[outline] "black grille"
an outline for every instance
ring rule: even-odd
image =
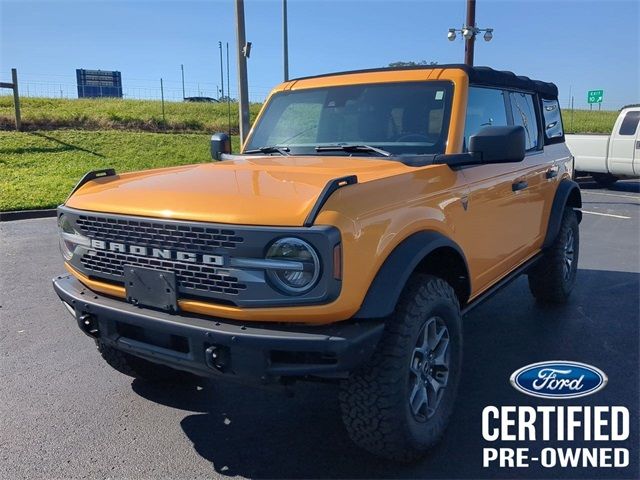
[[[75,223],[86,236],[98,239],[159,248],[171,248],[183,251],[205,251],[214,248],[220,248],[233,249],[243,242],[244,238],[237,236],[234,230],[218,228],[213,228],[206,226],[184,225],[173,223],[164,223],[160,222],[84,215],[80,215]]]
[[[200,291],[237,295],[240,290],[245,290],[247,286],[239,282],[237,278],[226,274],[221,270],[204,265],[190,264],[172,261],[147,258],[107,251],[88,251],[80,260],[86,269],[95,272],[99,277],[100,274],[119,277],[124,275],[123,269],[125,265],[130,265],[170,270],[175,272],[180,290],[185,291],[191,290]]]

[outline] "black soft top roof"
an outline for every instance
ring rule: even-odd
[[[428,69],[460,69],[466,72],[472,84],[519,89],[539,93],[542,97],[555,99],[558,95],[558,90],[556,84],[531,79],[525,76],[519,76],[509,71],[500,71],[484,66],[472,67],[462,64],[446,64],[442,65],[437,64],[433,65],[426,65],[403,67],[390,67],[339,72],[313,76],[303,77],[292,79],[292,81],[338,75],[384,71]]]

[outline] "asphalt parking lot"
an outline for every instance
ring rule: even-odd
[[[116,373],[101,360],[92,342],[82,334],[51,288],[51,278],[63,271],[54,218],[0,223],[0,478],[215,478],[233,476],[256,478],[597,478],[640,478],[638,459],[639,392],[640,182],[627,180],[606,191],[583,182],[584,219],[581,228],[580,268],[577,287],[568,306],[542,309],[529,294],[526,279],[522,277],[466,317],[463,377],[457,409],[443,442],[422,461],[413,465],[397,465],[380,461],[354,448],[342,427],[334,387],[314,384],[300,385],[292,399],[281,393],[210,381],[173,390],[150,386]],[[630,467],[621,469],[546,469],[539,466],[515,470],[482,467],[482,452],[481,413],[484,406],[555,404],[520,394],[508,384],[512,371],[531,362],[559,359],[581,361],[601,368],[609,377],[608,387],[594,395],[570,401],[570,405],[623,405],[631,411],[631,437],[618,445],[630,449]]]

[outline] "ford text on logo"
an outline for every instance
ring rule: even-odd
[[[575,398],[593,394],[606,386],[608,380],[606,374],[597,368],[583,363],[563,361],[548,361],[528,365],[516,371],[511,375],[510,380],[514,388],[528,395],[545,398]]]

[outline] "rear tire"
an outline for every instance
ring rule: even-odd
[[[373,356],[365,366],[342,382],[339,396],[343,421],[352,440],[361,447],[376,455],[398,461],[410,461],[418,458],[441,439],[453,410],[459,380],[462,357],[462,329],[459,302],[452,287],[442,279],[428,275],[414,275],[407,284],[394,313],[388,321],[382,338]]]
[[[567,207],[564,211],[559,233],[551,246],[545,251],[544,255],[528,275],[530,290],[536,299],[543,303],[553,303],[558,304],[566,302],[575,285],[579,255],[579,229],[577,216],[573,208]]]
[[[187,372],[176,370],[166,366],[153,363],[143,359],[108,346],[97,339],[96,346],[103,359],[113,368],[117,371],[128,376],[148,382],[153,383],[174,384],[187,383],[197,377]]]
[[[617,182],[619,178],[609,173],[592,173],[591,175],[593,179],[600,187],[604,188],[608,188]]]

